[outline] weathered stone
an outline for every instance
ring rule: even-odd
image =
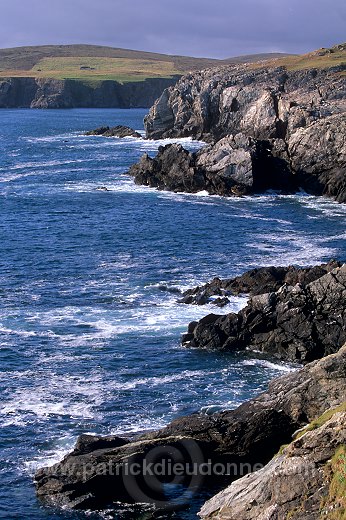
[[[311,267],[301,268],[293,266],[283,267],[278,267],[274,266],[257,268],[247,271],[243,274],[234,278],[226,279],[215,278],[204,285],[186,290],[183,294],[183,298],[179,300],[180,303],[193,304],[201,304],[201,297],[208,303],[219,303],[211,298],[214,296],[221,296],[224,301],[226,296],[232,295],[247,294],[254,296],[259,294],[276,292],[283,284],[292,285],[300,284],[304,286],[316,280],[337,267],[341,267],[341,263],[332,260],[326,264],[323,264]]]
[[[344,452],[346,445],[346,406],[343,406],[344,411],[332,413],[332,417],[294,441],[261,470],[236,481],[223,491],[211,499],[204,505],[199,514],[202,519],[227,520],[279,520],[283,519],[298,520],[317,520],[321,518],[342,518],[346,512],[346,497],[341,494],[337,495],[331,491],[331,483],[333,479],[338,480],[341,487],[346,478],[346,462]],[[341,450],[338,458],[337,451]]]
[[[344,66],[334,69],[313,69],[289,71],[283,68],[251,68],[241,65],[201,71],[185,76],[173,87],[165,91],[159,100],[155,103],[145,121],[147,135],[152,138],[192,136],[198,139],[220,143],[202,150],[199,163],[210,175],[209,181],[232,178],[234,186],[232,194],[236,195],[275,189],[292,192],[301,187],[312,194],[332,196],[341,202],[346,202],[345,159],[346,140],[345,136],[346,84],[345,75],[339,74],[344,70]],[[226,183],[222,189],[211,190],[206,181],[204,187],[209,193],[230,194],[232,187]],[[236,136],[242,136],[235,148]]]

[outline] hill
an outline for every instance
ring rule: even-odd
[[[23,77],[84,80],[88,82],[93,81],[113,80],[123,83],[137,81],[142,81],[148,78],[172,78],[193,71],[233,63],[245,63],[282,56],[277,54],[265,54],[241,56],[222,60],[169,55],[109,47],[88,45],[48,45],[44,46],[21,47],[5,49],[0,49],[0,77]]]

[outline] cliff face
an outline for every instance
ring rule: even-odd
[[[227,172],[223,171],[223,177],[230,177],[224,195],[232,195],[232,188],[241,193],[260,191],[267,188],[295,190],[300,188],[317,195],[326,194],[341,202],[346,202],[346,182],[345,178],[346,160],[346,79],[343,66],[332,69],[288,71],[284,68],[254,70],[244,65],[203,71],[185,76],[173,87],[167,89],[155,103],[145,121],[147,136],[153,138],[190,136],[214,143],[219,142],[216,157],[229,165]],[[248,157],[245,178],[240,167],[240,175],[233,179],[230,173],[239,167],[239,155],[242,149]],[[236,150],[231,150],[227,143],[230,135],[235,143],[250,139],[252,146],[237,145]],[[226,139],[226,147],[221,144],[221,139]],[[209,166],[206,160],[207,172]]]
[[[314,122],[332,115],[345,112],[346,88],[346,79],[339,72],[330,69],[293,71],[288,71],[283,68],[253,70],[243,66],[205,70],[184,76],[177,84],[164,92],[151,109],[146,121],[146,131],[151,138],[190,136],[215,141],[230,134],[234,135],[241,132],[251,137],[262,140],[275,139],[288,139],[300,128],[306,128]]]
[[[334,410],[326,413],[309,427],[303,436],[299,436],[263,469],[237,481],[207,502],[199,514],[203,519],[226,520],[317,520],[322,518],[337,519],[346,518],[346,402]]]
[[[79,81],[35,78],[7,78],[0,81],[0,108],[123,108],[149,108],[161,94],[164,89],[174,84],[178,78],[168,79],[148,79],[144,81],[121,84],[115,81],[103,81],[94,86]]]

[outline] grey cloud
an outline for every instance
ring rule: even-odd
[[[322,0],[209,0],[96,0],[5,0],[0,0],[1,14],[0,29],[0,47],[27,45],[75,43],[86,43],[122,47],[175,54],[216,57],[227,57],[239,54],[276,51],[303,52],[323,46],[328,46],[345,40],[346,14],[346,0],[334,0],[330,2]]]

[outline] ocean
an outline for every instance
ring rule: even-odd
[[[69,452],[80,434],[133,434],[164,426],[174,418],[201,410],[219,410],[232,408],[266,388],[268,381],[295,368],[268,358],[192,350],[181,347],[180,338],[190,322],[212,312],[224,313],[238,310],[247,303],[245,297],[233,297],[229,305],[221,310],[208,306],[190,306],[177,303],[178,291],[207,281],[215,276],[232,277],[258,265],[311,265],[334,258],[346,259],[345,230],[346,205],[301,193],[286,197],[272,192],[261,196],[228,199],[201,193],[195,195],[164,192],[136,185],[124,172],[145,152],[154,156],[159,146],[173,141],[150,141],[132,138],[85,137],[83,132],[102,125],[126,124],[142,132],[145,110],[81,110],[0,110],[0,457],[0,517],[6,519],[60,519],[91,518],[86,514],[46,509],[36,500],[33,479],[35,469],[58,461]],[[202,144],[181,138],[181,143],[192,151]],[[192,509],[175,518],[196,518]],[[107,516],[103,518],[122,518],[122,514]],[[101,518],[102,513],[90,517]]]

